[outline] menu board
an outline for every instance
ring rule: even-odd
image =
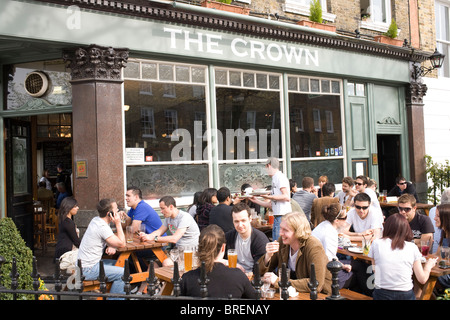
[[[72,172],[72,146],[71,142],[61,141],[51,141],[49,142],[43,142],[43,157],[44,169],[49,169],[49,176],[56,176],[57,172],[56,166],[60,163],[63,164],[64,170],[68,172]]]

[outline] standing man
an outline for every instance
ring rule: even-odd
[[[225,234],[226,239],[227,249],[236,249],[237,251],[238,262],[237,267],[245,272],[252,272],[253,268],[254,262],[260,260],[258,259],[266,253],[266,244],[270,241],[265,234],[259,230],[252,227],[251,224],[251,218],[250,207],[244,203],[237,203],[232,208],[232,216],[234,228]]]
[[[217,199],[219,202],[219,204],[211,209],[209,216],[209,224],[215,224],[222,228],[225,233],[234,228],[233,223],[231,212],[232,208],[231,191],[226,187],[221,187],[217,192]]]
[[[270,157],[267,161],[265,166],[268,174],[272,179],[271,195],[261,195],[261,197],[270,200],[269,202],[259,200],[255,197],[250,198],[251,201],[260,205],[261,206],[272,209],[274,217],[274,221],[272,233],[272,239],[275,241],[279,236],[279,232],[281,217],[286,214],[292,212],[292,208],[290,202],[290,186],[288,178],[279,170],[279,160],[274,157]]]
[[[410,194],[404,194],[398,198],[398,207],[399,213],[403,215],[408,221],[412,230],[414,238],[416,243],[420,244],[420,241],[423,240],[430,241],[432,244],[433,238],[434,228],[431,219],[426,215],[416,212],[417,207],[416,204],[416,200],[414,196]]]
[[[97,209],[99,216],[93,218],[90,223],[82,239],[78,253],[78,258],[82,263],[82,270],[86,280],[98,280],[100,264],[105,247],[106,247],[106,254],[111,255],[117,253],[115,248],[124,247],[126,242],[121,223],[121,219],[118,210],[117,203],[112,199],[103,199],[97,204]],[[124,293],[124,283],[122,279],[124,271],[122,267],[115,266],[115,260],[109,259],[104,259],[104,266],[105,274],[109,281],[113,281],[110,291],[112,293]],[[114,234],[110,226],[111,221],[115,224],[117,231],[117,235]]]
[[[396,180],[396,186],[395,186],[388,192],[387,196],[394,196],[399,197],[404,194],[409,194],[413,195],[416,200],[416,203],[420,201],[417,194],[415,188],[412,183],[405,181],[407,180],[403,177],[397,177]]]
[[[71,176],[69,172],[65,171],[62,163],[58,163],[56,169],[57,169],[56,182],[56,183],[63,182],[66,188],[66,190],[68,194],[68,196],[71,196],[73,194],[72,191],[72,185]],[[57,190],[57,194],[58,196],[58,192]]]
[[[126,196],[126,202],[130,209],[126,218],[126,225],[131,225],[133,228],[133,233],[141,231],[140,230],[141,223],[145,225],[145,233],[149,234],[161,227],[162,222],[159,216],[155,210],[148,204],[142,199],[142,191],[138,188],[132,186],[127,189]]]
[[[311,222],[311,210],[313,202],[317,197],[315,193],[314,182],[313,178],[309,177],[304,177],[302,180],[302,189],[295,192],[292,198],[299,204],[306,216],[309,222]]]

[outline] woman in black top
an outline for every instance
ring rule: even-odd
[[[213,224],[208,226],[202,230],[199,238],[198,255],[200,262],[205,262],[206,271],[209,282],[207,283],[208,297],[217,298],[239,298],[256,299],[256,292],[245,274],[240,269],[234,268],[229,268],[223,264],[223,259],[226,245],[224,231],[218,226]],[[188,296],[201,297],[199,280],[200,276],[200,268],[185,273],[182,277],[181,284],[181,295]]]
[[[78,248],[82,240],[78,237],[76,226],[72,218],[73,216],[77,214],[79,208],[76,200],[72,197],[67,197],[62,200],[59,210],[58,217],[59,225],[59,229],[56,247],[55,252],[55,259],[58,259],[65,253],[72,250],[74,246]]]

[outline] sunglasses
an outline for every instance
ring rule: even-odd
[[[407,184],[407,182],[400,182],[399,185],[403,185]]]
[[[361,183],[355,182],[355,185],[363,185],[363,183]]]
[[[399,212],[403,211],[407,213],[411,211],[413,209],[409,207],[398,207]]]
[[[361,206],[355,205],[355,207],[356,209],[360,210],[363,209],[361,210],[366,210],[370,207],[368,206]]]

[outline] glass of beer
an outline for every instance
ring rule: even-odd
[[[236,268],[237,266],[237,253],[235,249],[228,249],[227,253],[228,257],[228,264],[229,268]]]
[[[184,250],[184,266],[185,272],[192,270],[193,262],[193,248],[189,247],[185,247]]]
[[[127,226],[126,229],[126,242],[129,243],[133,242],[133,235],[132,228],[131,226]]]

